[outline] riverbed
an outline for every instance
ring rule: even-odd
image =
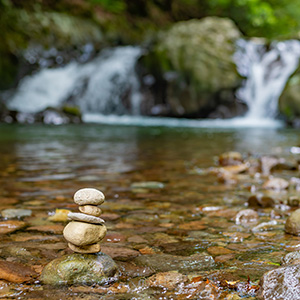
[[[213,295],[214,299],[255,299],[260,279],[264,273],[280,266],[281,258],[288,252],[300,249],[300,238],[286,234],[284,230],[285,220],[294,207],[288,205],[288,197],[300,197],[297,188],[293,187],[283,191],[266,190],[261,187],[272,176],[284,178],[290,182],[299,176],[296,163],[300,154],[296,154],[299,144],[299,135],[295,129],[224,129],[112,126],[83,124],[59,126],[27,125],[0,125],[0,198],[0,209],[16,208],[30,210],[32,215],[9,219],[1,217],[1,222],[20,221],[25,224],[11,232],[0,231],[0,259],[29,266],[36,272],[36,277],[25,283],[16,283],[0,280],[0,299],[44,299],[48,297],[55,299],[206,299],[207,295]],[[61,233],[67,222],[50,219],[57,209],[78,210],[72,199],[74,193],[82,187],[92,187],[102,190],[106,197],[102,209],[108,232],[102,246],[103,252],[113,257],[119,268],[118,276],[105,286],[72,286],[50,287],[39,283],[39,275],[46,264],[56,258],[71,252]],[[250,169],[228,177],[220,176],[219,155],[229,151],[239,151]],[[273,199],[273,204],[265,207],[250,207],[258,213],[258,218],[252,222],[239,222],[236,217],[239,212],[249,208],[248,198],[259,193]],[[286,163],[267,174],[262,174],[256,165],[263,155],[284,158]],[[209,263],[197,266],[198,257],[208,258]],[[183,259],[181,267],[171,268],[178,259]],[[153,262],[158,261],[171,267],[161,268]]]

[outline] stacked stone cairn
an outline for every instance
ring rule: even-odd
[[[105,237],[107,229],[104,224],[104,220],[99,217],[103,211],[97,206],[103,203],[105,198],[102,192],[93,188],[85,188],[77,191],[74,195],[74,202],[79,205],[79,212],[77,213],[69,212],[68,217],[71,221],[64,229],[63,234],[68,243],[69,248],[75,252],[82,253],[95,253],[100,252],[101,248],[99,242]]]

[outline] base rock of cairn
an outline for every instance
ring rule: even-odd
[[[67,284],[83,284],[87,285],[92,284],[102,284],[110,282],[116,278],[113,278],[117,271],[117,265],[110,256],[100,252],[101,248],[99,243],[105,236],[107,230],[103,220],[99,217],[103,211],[97,206],[104,202],[104,196],[102,192],[92,188],[85,188],[76,192],[74,196],[74,202],[79,205],[80,213],[69,213],[68,217],[72,220],[65,228],[63,234],[68,243],[69,248],[76,253],[63,256],[52,261],[46,265],[42,272],[40,279],[44,284],[58,285]]]
[[[117,278],[112,277],[117,273],[117,266],[111,257],[103,253],[100,252],[96,254],[84,254],[74,253],[69,255],[65,255],[52,261],[45,266],[40,277],[41,283],[52,285],[71,285],[75,284],[82,285],[105,284],[113,281]]]

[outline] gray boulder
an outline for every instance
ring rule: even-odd
[[[230,19],[214,17],[208,17],[200,20],[192,20],[179,22],[175,24],[167,31],[160,33],[153,51],[144,57],[141,62],[147,70],[144,75],[145,81],[152,84],[153,91],[158,91],[165,90],[159,95],[156,94],[153,101],[154,109],[151,110],[153,114],[161,112],[176,116],[207,116],[214,111],[216,104],[227,107],[233,104],[234,100],[234,90],[240,83],[240,78],[237,72],[233,57],[235,50],[235,41],[242,36],[236,25]],[[153,76],[155,80],[149,80],[149,76]],[[161,103],[159,103],[159,98],[161,98]]]

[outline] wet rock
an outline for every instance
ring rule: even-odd
[[[285,225],[285,231],[290,234],[297,235],[295,236],[300,236],[300,209],[298,209],[296,210],[290,214],[290,215],[287,219]]]
[[[139,244],[140,243],[147,243],[147,240],[141,236],[137,235],[134,235],[130,237],[127,240],[128,242],[133,243]]]
[[[206,249],[209,244],[210,246],[210,243],[205,241],[203,244],[200,241],[194,242],[178,241],[180,242],[172,243],[164,243],[159,245],[159,246],[163,251],[165,253],[175,255],[187,255],[194,254],[199,248]]]
[[[249,167],[250,166],[246,163],[243,164],[227,166],[222,167],[220,170],[223,171],[233,174],[237,174],[245,172]]]
[[[187,276],[181,274],[176,271],[170,271],[168,272],[164,272],[158,273],[152,276],[145,281],[145,284],[150,287],[161,287],[169,289],[175,289],[178,284],[183,283],[187,281]]]
[[[262,156],[260,160],[261,164],[261,170],[263,175],[265,176],[270,175],[272,168],[279,164],[279,163],[283,161],[282,159],[278,159],[277,157],[271,156]]]
[[[104,246],[104,245],[100,248],[102,248],[102,252],[107,254],[111,256],[114,259],[122,261],[126,261],[131,259],[141,254],[137,251],[129,248],[123,247],[118,247]]]
[[[14,232],[23,228],[27,225],[25,222],[19,221],[15,221],[12,220],[8,221],[1,221],[0,224],[0,235],[2,234],[6,234]]]
[[[100,205],[104,202],[105,198],[104,194],[100,191],[96,189],[92,188],[85,188],[77,191],[74,195],[74,202],[79,205],[81,206],[84,205]]]
[[[280,178],[275,178],[275,177],[268,180],[263,184],[263,188],[265,189],[280,190],[284,190],[288,188],[289,186],[289,182],[287,180]]]
[[[40,279],[44,284],[58,285],[84,284],[88,285],[95,284],[103,284],[111,282],[113,277],[117,271],[117,266],[110,256],[100,252],[96,254],[80,254],[76,253],[63,256],[52,261],[46,265],[41,274]]]
[[[274,207],[275,203],[274,199],[270,198],[272,197],[265,196],[262,194],[256,194],[258,195],[253,195],[249,197],[248,202],[249,207],[261,207],[263,208]]]
[[[251,209],[246,209],[241,211],[236,215],[235,220],[236,224],[240,224],[244,225],[256,223],[258,222],[259,217],[257,212]]]
[[[1,212],[2,217],[7,219],[16,218],[20,218],[30,216],[32,215],[32,211],[28,209],[6,209],[2,211]]]
[[[125,278],[132,277],[130,278],[141,277],[147,277],[153,275],[154,271],[149,267],[145,267],[137,266],[134,264],[130,262],[124,262],[118,261],[120,262],[117,262],[118,267],[122,277],[123,275]]]
[[[0,279],[3,279],[9,281],[9,282],[20,283],[26,282],[30,280],[35,276],[36,276],[36,272],[32,269],[29,267],[15,262],[1,261],[0,262]]]
[[[48,220],[52,221],[53,222],[67,222],[68,218],[68,213],[72,212],[71,211],[66,209],[56,209],[55,214],[49,217],[48,216]]]
[[[71,212],[68,214],[68,218],[72,220],[77,221],[89,223],[96,224],[102,224],[106,222],[102,219],[101,218],[90,215],[88,215],[84,213],[75,213]]]
[[[56,234],[62,234],[64,227],[65,226],[59,225],[41,225],[37,226],[32,226],[27,228],[28,231],[35,231],[44,232],[48,232]]]
[[[231,250],[223,247],[217,246],[213,246],[208,248],[207,247],[207,252],[212,255],[219,255],[230,254],[234,252],[234,251]]]
[[[300,279],[300,265],[292,265],[290,266],[282,267],[268,272],[264,274],[260,281],[260,288],[257,295],[258,299],[265,300],[300,300],[300,287],[299,283]]]
[[[288,205],[292,207],[299,207],[300,205],[300,200],[298,196],[290,196],[288,199]]]
[[[97,217],[98,217],[102,214],[102,210],[98,207],[93,205],[82,205],[84,206],[79,206],[79,211],[85,214],[91,215]]]
[[[276,220],[272,220],[268,222],[264,222],[252,228],[252,232],[256,233],[259,232],[273,230],[277,228],[278,226],[278,222]]]
[[[190,230],[201,230],[206,228],[208,226],[204,225],[204,222],[200,220],[196,220],[198,221],[193,221],[182,224],[181,223],[178,227],[179,229]]]
[[[150,181],[146,182],[136,182],[131,184],[131,189],[160,189],[164,188],[164,184],[160,182]]]
[[[212,268],[215,264],[213,259],[210,255],[196,254],[189,256],[178,256],[166,254],[156,254],[154,255],[142,255],[134,259],[134,262],[138,265],[144,266],[148,266],[158,272],[166,272],[176,270],[180,272],[191,272],[205,270]]]
[[[119,214],[113,213],[104,213],[103,212],[102,217],[105,221],[114,221],[120,218],[121,216]]]
[[[98,225],[80,222],[76,221],[71,221],[65,228],[63,232],[63,234],[66,240],[73,244],[77,246],[83,246],[96,243],[103,239],[105,237],[106,233],[107,230],[105,226]]]
[[[285,255],[282,259],[282,261],[281,261],[283,266],[285,266],[293,264],[300,264],[300,251],[294,251],[292,252],[291,252]]]
[[[229,152],[224,153],[219,156],[219,164],[222,166],[226,166],[237,165],[242,163],[243,159],[242,155],[238,152],[231,151]]]
[[[174,23],[167,31],[160,33],[157,45],[144,59],[144,63],[147,70],[146,76],[154,76],[155,81],[150,90],[154,95],[155,103],[163,105],[166,109],[166,113],[173,116],[194,116],[206,117],[216,109],[216,101],[221,102],[224,109],[219,108],[215,115],[226,117],[235,113],[239,110],[233,97],[232,89],[238,85],[240,81],[236,69],[235,64],[232,58],[235,50],[235,42],[241,34],[231,20],[214,17],[208,17],[200,20],[191,20]],[[190,60],[182,59],[182,53],[186,53]],[[220,72],[220,61],[222,61],[222,72]]]
[[[226,255],[222,255],[215,257],[215,262],[218,263],[225,263],[233,259],[234,259],[235,255],[236,254],[224,254]]]

